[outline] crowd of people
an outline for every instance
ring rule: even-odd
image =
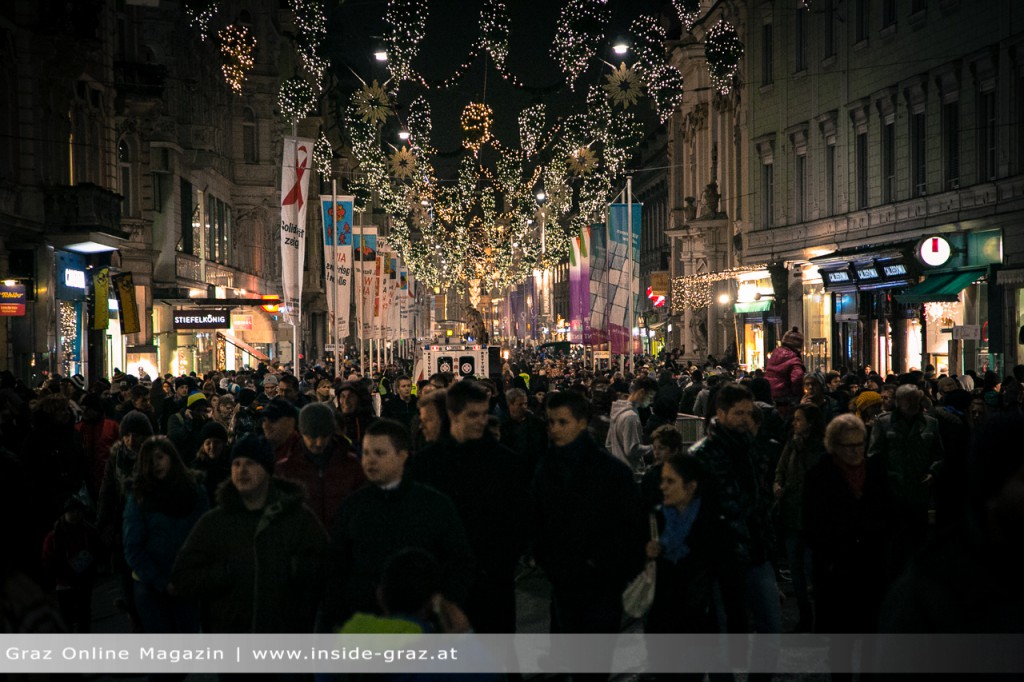
[[[535,564],[551,584],[551,633],[614,633],[624,626],[622,592],[650,559],[658,564],[655,599],[643,623],[647,632],[781,632],[780,584],[791,583],[799,608],[798,632],[1024,632],[1024,589],[1013,574],[1024,549],[1024,448],[1020,447],[1023,365],[1007,375],[936,376],[932,368],[882,377],[867,368],[823,372],[804,367],[799,330],[788,332],[762,372],[681,361],[679,352],[635,357],[636,372],[588,367],[582,356],[516,351],[492,380],[438,374],[414,382],[400,362],[364,377],[354,365],[290,370],[276,365],[191,376],[58,377],[30,389],[5,372],[0,378],[0,435],[5,520],[5,591],[39,585],[39,599],[21,599],[21,612],[4,600],[3,628],[15,632],[29,621],[71,631],[89,631],[92,590],[101,572],[113,571],[123,587],[117,605],[138,632],[334,632],[447,631],[516,632],[516,571]],[[679,414],[702,420],[702,438],[688,443],[676,425]],[[44,620],[48,592],[55,596],[53,618]],[[851,652],[832,650],[837,666]]]

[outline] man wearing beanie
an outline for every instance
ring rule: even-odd
[[[104,543],[110,551],[114,571],[120,579],[123,595],[115,603],[127,612],[134,624],[138,622],[134,606],[134,587],[130,569],[125,562],[122,546],[123,513],[127,497],[130,492],[139,449],[144,441],[153,435],[152,425],[147,415],[135,410],[126,413],[119,426],[119,439],[112,447],[104,468],[103,478],[99,488],[97,511],[97,527]]]
[[[200,433],[203,427],[211,418],[211,406],[205,394],[197,391],[190,394],[185,401],[185,406],[169,420],[167,434],[177,449],[179,454],[185,464],[190,466],[202,444]]]
[[[270,444],[275,453],[275,459],[279,461],[287,458],[293,453],[298,452],[301,448],[301,440],[297,430],[299,411],[294,405],[282,398],[273,398],[260,413],[262,432]]]
[[[202,473],[202,482],[208,496],[211,507],[216,503],[216,491],[219,486],[230,474],[230,463],[227,450],[228,433],[224,426],[219,422],[212,420],[205,424],[200,433],[201,444],[191,468]]]
[[[307,404],[299,413],[299,431],[300,437],[297,448],[292,449],[286,458],[278,461],[278,476],[303,484],[307,493],[307,503],[326,526],[337,512],[343,500],[365,483],[365,477],[358,461],[350,450],[348,440],[336,434],[335,411],[326,403]]]
[[[784,334],[781,345],[773,350],[765,366],[765,377],[771,385],[772,398],[777,404],[787,406],[798,403],[803,393],[803,377],[805,373],[802,356],[804,337],[796,326]]]
[[[178,554],[168,590],[176,595],[199,599],[202,611],[203,631],[211,633],[312,633],[324,583],[323,560],[328,540],[326,531],[315,515],[303,502],[303,491],[297,484],[273,477],[275,464],[273,448],[263,436],[248,435],[237,441],[232,449],[230,477],[217,490],[218,506],[200,519]]]

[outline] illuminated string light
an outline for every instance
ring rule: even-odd
[[[748,272],[767,269],[767,264],[742,266],[728,270],[677,277],[672,280],[672,312],[677,314],[689,310],[697,310],[708,307],[712,302],[713,285],[718,282],[733,279],[736,275]]]
[[[321,177],[329,177],[332,171],[333,149],[328,139],[322,130],[314,146],[313,155],[313,163]]]
[[[481,147],[491,140],[491,128],[493,121],[493,111],[487,104],[473,102],[467,105],[463,111],[460,122],[464,135],[463,145],[477,154]]]
[[[705,42],[705,55],[713,87],[722,95],[728,94],[732,87],[733,80],[738,68],[739,59],[743,56],[744,48],[733,26],[722,18],[708,32]]]
[[[63,374],[70,374],[71,362],[78,360],[76,351],[79,341],[78,314],[74,303],[69,301],[58,301],[59,307],[59,329]],[[107,301],[97,301],[97,305],[107,305]]]
[[[611,16],[611,12],[606,0],[569,0],[560,15],[559,23],[552,48],[552,54],[566,75],[570,89],[574,89],[575,81],[581,76],[596,53],[597,48],[602,42]]]
[[[673,4],[682,25],[685,31],[689,32],[699,16],[701,9],[701,0],[673,0]]]
[[[329,65],[328,61],[320,55],[320,48],[327,34],[326,17],[322,0],[290,0],[295,22],[298,29],[296,37],[296,47],[302,65],[311,79],[314,92],[319,93],[323,90],[323,77]]]
[[[309,83],[303,77],[295,76],[283,81],[278,96],[278,107],[287,121],[294,123],[305,117],[314,109],[315,101],[313,90]]]
[[[204,43],[208,37],[209,29],[209,23],[217,13],[219,9],[217,3],[212,0],[185,0],[185,10],[190,26],[198,30],[201,39]]]
[[[652,72],[648,86],[648,94],[652,101],[653,106],[659,117],[660,121],[664,124],[679,107],[683,98],[683,78],[678,68],[670,64],[665,64],[658,67]]]
[[[501,0],[486,0],[481,14],[481,45],[490,55],[496,68],[500,71],[504,70],[509,48],[509,40],[510,20],[505,3]]]
[[[226,81],[236,94],[241,94],[243,85],[248,74],[254,66],[254,60],[253,56],[256,46],[256,39],[244,25],[233,25],[226,27],[218,33],[222,63],[222,71]]]
[[[424,37],[427,14],[427,4],[425,0],[390,0],[385,18],[390,28],[386,37],[388,58],[387,63],[389,71],[397,83],[407,80],[413,80],[415,75],[413,69],[412,62],[418,53],[420,45]]]

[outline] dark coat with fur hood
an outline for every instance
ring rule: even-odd
[[[230,479],[218,489],[218,506],[201,518],[178,555],[171,580],[178,595],[198,597],[202,606],[204,631],[216,633],[292,633],[313,632],[324,581],[322,560],[328,544],[327,532],[314,513],[304,504],[301,486],[284,480],[272,478],[267,505],[261,510],[247,510]]]

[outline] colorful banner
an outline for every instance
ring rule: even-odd
[[[575,236],[571,240],[569,271],[569,315],[568,319],[569,327],[568,340],[573,343],[582,343],[582,318],[589,311],[582,307],[582,300],[580,296],[581,282],[581,245],[580,236]]]
[[[411,289],[409,285],[409,275],[408,270],[404,265],[399,268],[398,298],[399,312],[399,337],[404,339],[412,337],[411,313],[412,305]]]
[[[328,322],[336,332],[330,335],[337,342],[339,338],[343,343],[350,333],[350,317],[352,293],[353,238],[351,221],[353,213],[354,196],[338,196],[336,208],[333,204],[332,196],[320,196],[324,229],[324,257],[326,292],[328,308]]]
[[[309,167],[314,143],[308,139],[285,137],[283,143],[281,198],[281,240],[282,270],[281,275],[283,292],[280,310],[286,323],[298,326],[301,321],[302,282],[305,250],[307,198],[308,194]]]
[[[356,280],[360,285],[357,295],[360,296],[358,312],[360,318],[358,322],[361,336],[365,339],[372,338],[373,328],[373,307],[377,289],[376,264],[378,244],[377,227],[358,227],[353,230],[353,263]]]
[[[141,330],[132,272],[124,272],[110,277],[111,282],[115,288],[119,306],[121,334],[138,334]]]
[[[627,204],[612,204],[609,209],[608,278],[608,300],[609,306],[608,325],[610,352],[622,354],[630,353],[630,336],[636,320],[630,319],[630,295],[633,299],[632,311],[635,316],[639,301],[639,269],[642,204],[632,203],[632,250],[630,254],[629,231],[629,213]],[[639,336],[633,340],[633,353],[640,353]],[[632,264],[628,263],[631,255]]]
[[[93,277],[93,304],[91,326],[91,330],[106,330],[109,323],[109,307],[108,303],[109,295],[109,268],[102,268],[97,271]]]
[[[607,314],[608,305],[606,276],[607,270],[607,236],[605,224],[597,224],[590,227],[587,233],[589,237],[590,303],[590,321],[589,328],[585,328],[584,344],[596,346],[602,346],[608,343]]]
[[[25,285],[17,283],[7,284],[0,282],[0,316],[24,316],[26,309],[26,294]]]

